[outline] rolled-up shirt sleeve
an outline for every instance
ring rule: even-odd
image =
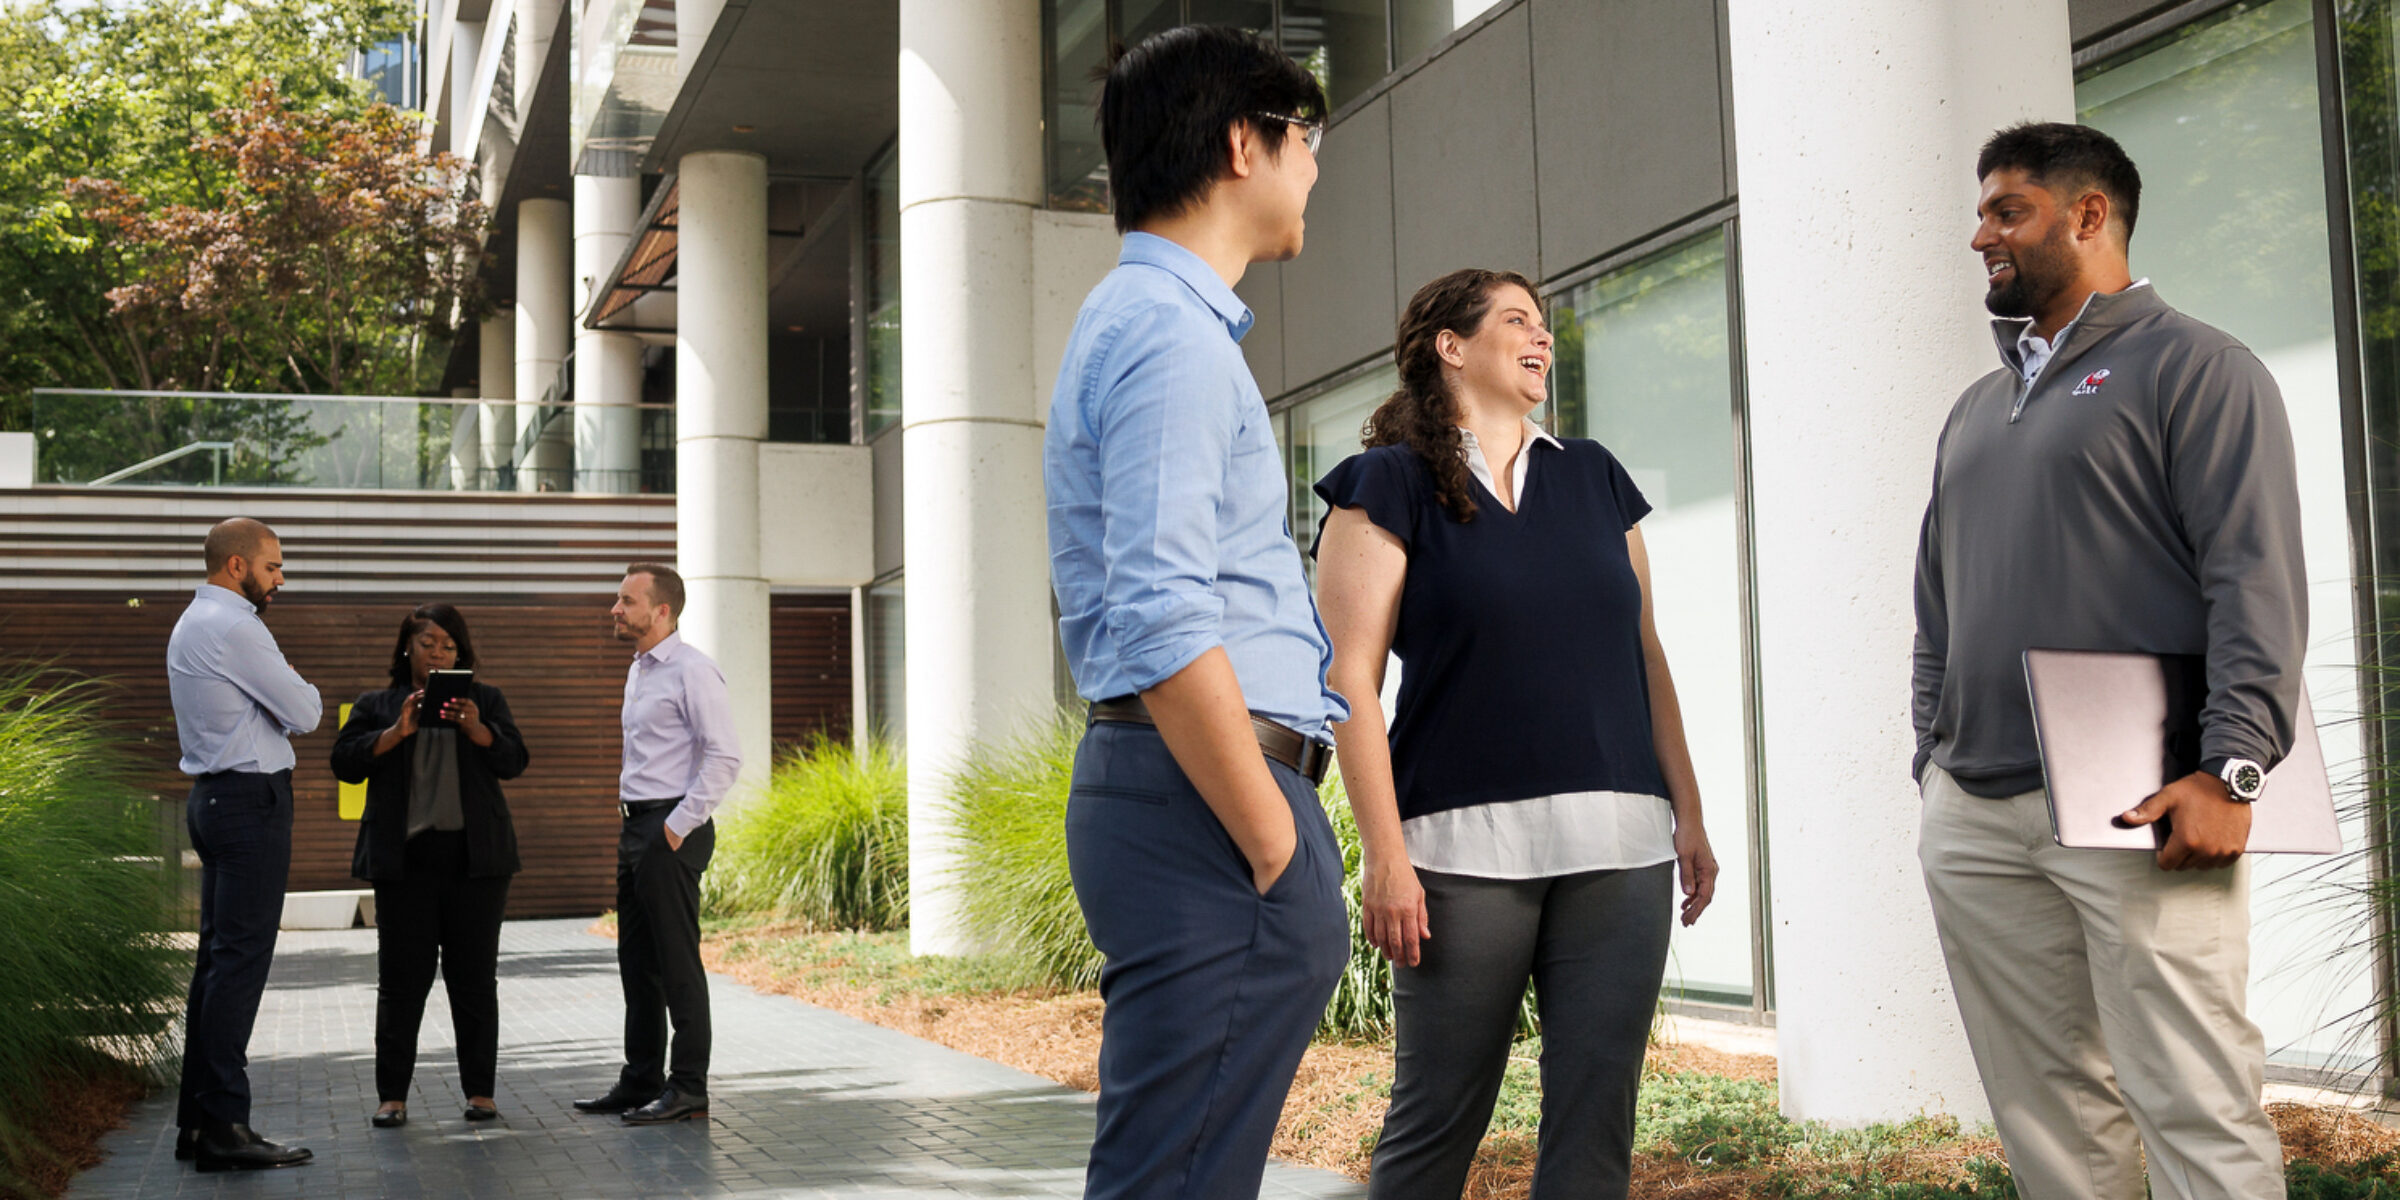
[[[1223,600],[1216,592],[1221,541],[1218,524],[1239,413],[1224,364],[1210,356],[1211,344],[1228,345],[1221,330],[1176,328],[1192,318],[1163,307],[1130,317],[1106,352],[1095,356],[1095,368],[1103,372],[1104,398],[1098,406],[1103,535],[1103,620],[1136,691],[1148,691],[1222,643]]]
[[[684,714],[695,748],[693,775],[682,800],[663,822],[680,838],[687,837],[708,819],[736,782],[743,761],[736,736],[727,683],[720,669],[704,660],[680,664]]]

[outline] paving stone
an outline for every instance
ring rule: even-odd
[[[622,1016],[613,942],[584,932],[585,920],[510,922],[502,933],[499,1121],[475,1126],[463,1121],[446,995],[436,986],[428,1003],[407,1127],[373,1130],[374,933],[369,930],[283,933],[250,1051],[255,1127],[268,1137],[313,1149],[313,1164],[275,1172],[199,1175],[173,1160],[173,1093],[146,1099],[103,1144],[104,1162],[78,1177],[70,1198],[401,1198],[643,1200],[677,1196],[868,1200],[932,1197],[1078,1197],[1094,1117],[1090,1096],[1003,1066],[784,997],[761,995],[720,976],[710,976],[715,1041],[710,1122],[641,1129],[571,1111],[572,1098],[601,1093],[616,1077]],[[1305,1200],[1362,1197],[1364,1189],[1332,1173],[1270,1163],[1262,1198]]]

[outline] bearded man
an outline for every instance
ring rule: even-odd
[[[2308,606],[2292,438],[2276,383],[2255,355],[2232,337],[2178,312],[2127,268],[2141,182],[2133,163],[2108,135],[2076,124],[2024,124],[1999,131],[1981,150],[1977,234],[2002,366],[1965,390],[1944,425],[1917,564],[1913,711],[1922,802],[1920,856],[1957,1002],[2018,1188],[2028,1200],[2140,1200],[2146,1149],[2152,1195],[2266,1200],[2285,1196],[2280,1145],[2262,1107],[2264,1039],[2246,1015],[2250,882],[2244,858],[2257,779],[2292,746]],[[2053,840],[2021,654],[2035,647],[2205,655],[2208,694],[2201,716],[2202,769],[2175,780],[2123,816],[2129,824],[2169,823],[2157,853],[2064,848]]]

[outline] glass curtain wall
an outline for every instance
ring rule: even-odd
[[[2310,0],[2241,4],[2078,72],[2079,118],[2116,136],[2142,170],[2145,191],[2131,248],[2132,266],[2170,305],[2231,333],[2256,352],[2278,381],[2289,414],[2298,457],[2310,608],[2310,644],[2306,678],[2337,790],[2360,773],[2358,642],[2354,636],[2349,514],[2342,432],[2342,373],[2336,344],[2315,21]],[[2376,995],[2358,932],[2368,920],[2351,890],[2369,879],[2363,857],[2329,863],[2284,855],[2256,860],[2250,1013],[2265,1031],[2271,1059],[2296,1065],[2344,1068],[2373,1061],[2373,1033],[2354,1018]],[[2348,845],[2364,845],[2364,826],[2352,819],[2344,831]]]
[[[1152,35],[1183,24],[1223,25],[1250,30],[1272,39],[1315,75],[1336,110],[1367,93],[1398,67],[1422,55],[1448,35],[1498,5],[1503,0],[1044,0],[1045,94],[1049,203],[1058,208],[1103,212],[1107,205],[1106,167],[1096,123],[1097,73],[1105,68],[1111,44],[1133,45]]]
[[[1313,492],[1313,484],[1344,459],[1361,451],[1363,422],[1397,386],[1397,369],[1387,362],[1294,405],[1279,417],[1291,492],[1290,525],[1313,587],[1315,561],[1307,556],[1319,532],[1327,507]]]
[[[2359,417],[2363,425],[2363,540],[2371,580],[2364,617],[2371,622],[2372,666],[2362,681],[2366,719],[2361,722],[2362,739],[2378,768],[2369,809],[2369,854],[2387,906],[2399,862],[2393,848],[2388,755],[2400,742],[2400,690],[2392,684],[2400,650],[2393,633],[2400,628],[2400,83],[2400,8],[2391,0],[2340,0],[2332,5],[2340,88],[2352,296],[2346,298],[2357,333]],[[2394,1007],[2400,1003],[2400,967],[2396,967],[2394,922],[2388,909],[2352,926],[2368,931],[2375,1008],[2362,1023],[2377,1025],[2385,1079],[2400,1077]],[[2366,1050],[2369,1039],[2356,1037],[2351,1048]]]
[[[903,577],[897,575],[866,588],[868,721],[871,734],[904,743],[906,731],[905,676],[905,602]]]
[[[867,440],[899,422],[902,408],[901,349],[901,242],[898,200],[897,147],[887,147],[865,172],[862,212],[865,271],[864,373],[862,429]]]
[[[1558,340],[1553,392],[1557,433],[1600,440],[1623,464],[1654,510],[1639,525],[1649,560],[1655,621],[1671,665],[1712,842],[1722,868],[1715,902],[1697,926],[1675,928],[1667,983],[1687,998],[1749,1006],[1754,996],[1752,781],[1743,534],[1725,230],[1719,226],[1665,251],[1568,289],[1553,299],[1550,323]]]

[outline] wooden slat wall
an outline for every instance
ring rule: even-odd
[[[608,596],[459,598],[480,656],[479,676],[504,690],[530,751],[530,770],[506,786],[525,864],[511,891],[510,917],[594,914],[613,904],[620,704],[629,650],[609,632]],[[176,734],[163,669],[166,641],[189,593],[108,598],[0,592],[0,658],[48,660],[79,674],[108,678],[116,692],[110,711],[139,748],[138,781],[178,813],[190,782],[176,770]],[[267,620],[287,658],[324,696],[328,712],[318,731],[295,740],[293,891],[364,887],[348,875],[357,826],[338,817],[337,785],[327,767],[338,706],[385,681],[400,619],[415,599],[279,598]],[[772,612],[776,741],[800,741],[818,727],[844,737],[850,724],[848,603],[840,597],[779,596]]]

